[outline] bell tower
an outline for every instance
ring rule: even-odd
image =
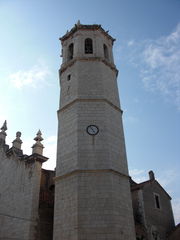
[[[74,27],[61,38],[63,62],[59,71],[61,91],[60,96],[60,106],[58,112],[59,125],[58,130],[57,161],[55,184],[55,205],[54,228],[54,240],[93,240],[98,239],[105,240],[134,240],[135,236],[128,170],[122,121],[122,111],[120,107],[119,97],[117,85],[117,76],[118,72],[114,63],[112,50],[114,39],[99,25],[82,25],[79,21]]]

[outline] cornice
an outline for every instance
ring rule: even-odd
[[[103,173],[113,173],[113,174],[128,178],[129,180],[129,176],[113,169],[77,169],[75,170],[74,170],[68,173],[66,173],[62,175],[55,177],[54,180],[55,182],[61,180],[62,180],[71,176],[78,174],[94,174],[99,175]]]
[[[98,30],[105,36],[112,41],[112,45],[113,43],[115,40],[115,39],[111,37],[108,33],[108,31],[106,31],[100,26],[102,25],[99,25],[95,24],[91,25],[75,24],[73,28],[69,31],[67,31],[67,33],[63,36],[60,38],[58,39],[62,42],[66,40],[70,37],[76,32],[79,30],[86,31],[95,31],[95,30],[97,31]]]
[[[64,63],[62,64],[60,69],[59,72],[60,70],[60,75],[68,68],[72,66],[77,61],[88,61],[90,62],[95,61],[102,62],[107,66],[111,68],[111,70],[115,71],[116,72],[116,76],[118,75],[118,71],[115,65],[110,63],[111,62],[108,62],[105,58],[99,57],[76,57],[66,63]]]
[[[62,112],[72,105],[77,102],[104,102],[108,104],[116,110],[120,112],[122,115],[123,113],[123,112],[119,107],[115,105],[111,102],[108,100],[104,98],[77,98],[75,99],[64,106],[62,108],[58,110],[58,113]]]

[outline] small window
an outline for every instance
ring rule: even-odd
[[[160,198],[158,194],[154,194],[155,203],[155,207],[158,209],[161,209],[160,202]]]
[[[71,75],[70,73],[67,77],[67,81],[70,81],[71,79]]]
[[[108,49],[106,45],[104,43],[103,47],[104,51],[104,56],[108,61],[109,59]]]
[[[71,43],[68,48],[68,60],[69,60],[73,59],[73,55],[74,47],[73,43]]]
[[[61,53],[60,57],[63,57],[63,49],[61,49]]]
[[[92,54],[93,52],[93,44],[92,39],[88,38],[86,39],[85,40],[85,54]]]

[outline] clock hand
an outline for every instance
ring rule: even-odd
[[[90,127],[93,132],[94,133],[95,133],[94,129],[92,128],[94,127]]]

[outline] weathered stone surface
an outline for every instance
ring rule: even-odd
[[[139,184],[131,181],[131,188],[133,207],[135,223],[136,223],[136,234],[138,239],[146,239],[150,240],[153,239],[166,239],[174,228],[175,227],[174,222],[173,214],[171,204],[171,198],[167,193],[155,179],[153,171],[153,178],[150,174],[150,180],[146,181]]]
[[[0,167],[1,171],[0,178],[0,239],[6,240],[10,239],[27,240],[36,240],[36,231],[38,216],[39,194],[40,187],[41,167],[41,162],[25,163],[25,161],[20,159],[15,153],[11,152],[11,156],[7,156],[7,152],[4,151],[4,148],[0,147]]]

